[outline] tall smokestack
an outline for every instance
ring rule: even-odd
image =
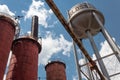
[[[38,38],[38,16],[33,16],[32,19],[32,23],[31,32],[31,36],[37,40]]]
[[[9,15],[4,13],[0,13],[0,80],[3,80],[3,78],[5,70],[7,63],[8,57],[10,52],[11,46],[15,33],[16,24],[17,24],[13,17],[9,16]]]
[[[47,80],[66,80],[66,76],[65,69],[66,68],[65,64],[59,61],[54,61],[52,62],[47,64],[45,67],[46,72]]]
[[[41,45],[35,40],[31,38],[27,37],[23,37],[23,38],[16,39],[13,43],[12,48],[12,53],[13,53],[9,66],[7,75],[6,80],[12,80],[10,79],[15,80],[37,80],[38,68],[38,55],[41,50]]]
[[[8,70],[8,71],[7,75],[6,80],[12,80],[10,79],[15,80],[37,80],[38,68],[38,54],[40,53],[41,49],[41,45],[42,44],[38,43],[37,38],[38,40],[38,17],[36,16],[34,16],[32,20],[32,31],[31,35],[33,36],[25,36],[18,39],[14,40],[12,47],[12,53],[13,53],[10,63]]]

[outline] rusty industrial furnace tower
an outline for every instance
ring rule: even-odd
[[[13,41],[16,29],[17,26],[18,28],[17,23],[17,22],[14,18],[7,14],[3,13],[0,12],[0,80],[4,79],[3,78],[7,63],[8,57],[10,52],[12,41]]]
[[[66,80],[66,74],[65,69],[66,67],[64,63],[59,61],[52,61],[52,62],[47,64],[45,67],[47,78],[47,80]]]
[[[14,40],[13,44],[12,45],[12,54],[13,54],[9,65],[9,69],[7,75],[6,80],[12,80],[10,79],[15,80],[37,80],[38,68],[38,53],[40,53],[41,49],[41,45],[42,44],[38,43],[37,38],[38,40],[37,36],[38,38],[37,34],[39,34],[34,32],[39,32],[35,30],[38,30],[38,17],[36,16],[34,16],[32,20],[32,27],[34,27],[31,34],[33,36],[28,36],[22,37],[18,39]]]

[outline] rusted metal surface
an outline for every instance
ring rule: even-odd
[[[0,12],[0,80],[3,80],[4,73],[6,68],[8,57],[10,52],[11,46],[15,33],[15,25],[13,24],[14,22],[12,19],[3,15],[2,16]]]
[[[46,72],[47,80],[68,80],[66,79],[66,75],[65,68],[66,68],[65,64],[59,61],[54,61],[52,62],[47,64],[45,68]]]
[[[7,75],[6,80],[12,80],[10,79],[15,80],[37,80],[38,68],[38,54],[41,50],[41,46],[36,40],[26,37],[27,38],[23,37],[25,38],[20,38],[14,41],[12,47],[12,53],[13,53],[10,63],[8,70],[8,71]]]
[[[105,78],[98,68],[96,64],[89,55],[85,48],[84,47],[81,42],[77,37],[73,31],[72,29],[71,31],[71,29],[64,17],[63,17],[61,13],[53,1],[54,0],[46,0],[46,1],[49,6],[53,11],[54,13],[62,24],[66,30],[70,35],[76,43],[85,56],[88,60],[92,66],[93,69],[97,71],[101,79],[102,80],[107,80]]]

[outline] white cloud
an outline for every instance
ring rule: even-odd
[[[53,13],[51,9],[47,10],[45,7],[44,1],[43,3],[41,0],[37,1],[36,0],[32,0],[32,4],[30,6],[28,11],[24,11],[24,10],[21,12],[25,14],[25,20],[28,19],[32,18],[30,17],[36,15],[39,17],[39,24],[40,24],[45,27],[48,27],[48,25],[47,21]]]
[[[83,65],[83,63],[84,65],[86,61],[85,60],[85,59],[80,59],[79,62],[79,64]]]
[[[78,80],[78,77],[77,76],[73,76],[73,80]]]
[[[51,58],[53,54],[56,54],[60,52],[64,55],[65,55],[69,56],[70,50],[71,52],[72,42],[66,40],[62,34],[57,38],[55,38],[51,35],[53,34],[49,32],[46,34],[46,37],[42,39],[42,50],[40,54],[39,55],[39,64],[44,64],[44,65],[48,63],[49,59]]]
[[[69,52],[70,52],[72,44],[72,43],[66,40],[63,35],[60,35],[59,41],[59,45],[63,51],[63,55],[67,55],[70,56]]]
[[[108,71],[108,72],[110,75],[120,72],[120,64],[117,59],[115,55],[108,57],[104,59],[103,58],[104,65],[105,63],[106,68]],[[108,43],[106,42],[108,41],[105,41],[101,43],[101,47],[102,47],[100,51],[101,56],[103,56],[113,53],[113,52],[110,47]],[[113,80],[120,80],[120,74],[118,78],[115,78],[115,76]],[[114,40],[115,42],[115,39]],[[113,78],[114,77],[112,77],[112,78]]]
[[[102,57],[107,55],[113,53],[113,52],[109,45],[107,41],[103,41],[105,42],[100,43],[101,47],[101,50],[99,52],[101,56]]]
[[[57,25],[59,21],[60,20],[55,20],[57,21],[53,21],[52,24],[51,24],[46,27],[52,28],[56,26],[54,25]]]
[[[8,14],[12,16],[16,16],[15,15],[12,11],[10,11],[7,5],[3,4],[4,5],[0,5],[0,12],[2,12]]]

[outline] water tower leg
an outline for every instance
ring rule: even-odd
[[[115,55],[120,63],[120,50],[117,45],[112,38],[103,25],[97,16],[95,12],[93,12],[93,14],[95,18],[101,27],[101,31],[104,36],[109,44],[111,48],[115,54]]]
[[[82,80],[80,70],[78,58],[76,48],[74,40],[73,43],[74,55],[76,65],[78,76],[78,80]]]
[[[82,54],[83,57],[85,61],[84,65],[85,63],[86,65],[86,69],[90,80],[94,80],[94,77],[89,65],[86,63],[89,63],[87,57],[86,59],[85,55]],[[81,41],[82,43],[82,40]]]
[[[94,80],[91,69],[90,68],[88,64],[86,66],[88,75],[90,79],[90,80]],[[88,61],[87,59],[83,54],[83,56],[85,60],[85,64],[89,62]]]
[[[92,46],[97,59],[100,59],[101,57],[98,50],[93,38],[89,30],[87,31],[86,32],[86,33],[89,39]],[[110,80],[109,74],[108,73],[102,60],[98,60],[98,63],[104,76],[109,80]]]

